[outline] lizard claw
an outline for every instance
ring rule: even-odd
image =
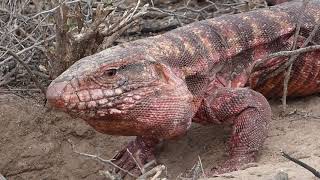
[[[122,150],[115,155],[112,162],[120,168],[116,168],[115,172],[120,174],[122,178],[123,177],[124,177],[128,174],[131,176],[138,176],[144,173],[145,165],[147,163],[155,160],[154,152],[155,146],[158,142],[158,140],[156,140],[152,139],[150,142],[150,139],[145,139],[137,136],[136,140],[133,141],[128,144],[127,147]]]

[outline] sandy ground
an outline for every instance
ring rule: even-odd
[[[77,151],[98,155],[105,159],[109,159],[126,143],[133,137],[115,137],[98,133],[79,119],[74,119],[63,113],[47,110],[44,106],[30,99],[26,99],[15,95],[0,95],[0,173],[8,179],[24,180],[41,179],[105,179],[101,172],[110,168],[95,160],[85,157],[74,152],[70,143],[71,141]],[[320,97],[314,96],[289,101],[289,110],[298,112],[285,117],[279,117],[281,107],[279,102],[271,102],[274,115],[269,136],[258,160],[256,166],[212,179],[273,179],[276,174],[281,171],[288,173],[290,179],[315,179],[311,173],[280,156],[280,149],[320,170],[320,117]],[[212,167],[225,158],[225,148],[224,143],[228,136],[228,132],[220,126],[205,126],[194,125],[187,134],[179,139],[165,142],[159,150],[158,161],[167,167],[167,179],[177,179],[178,175],[191,168],[197,162],[199,155],[204,167]]]

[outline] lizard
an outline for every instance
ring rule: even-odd
[[[193,23],[159,35],[121,44],[83,58],[76,62],[50,84],[47,90],[47,101],[54,107],[84,120],[97,131],[106,134],[124,136],[136,136],[136,139],[131,142],[115,156],[113,162],[120,167],[135,174],[140,174],[139,167],[155,159],[155,153],[156,145],[162,141],[184,135],[188,130],[193,122],[205,125],[218,124],[224,124],[231,127],[231,136],[227,143],[228,147],[228,158],[215,168],[209,169],[208,174],[218,174],[238,170],[246,164],[256,161],[258,153],[267,137],[272,114],[267,99],[282,96],[284,74],[283,72],[267,79],[264,78],[287,61],[289,57],[277,57],[270,60],[256,68],[253,67],[256,62],[272,53],[291,49],[298,19],[301,18],[301,29],[297,43],[298,48],[308,36],[319,21],[320,15],[320,0],[311,0],[306,7],[305,11],[301,13],[301,1],[290,2],[270,7],[233,15],[226,15]],[[288,97],[306,96],[320,91],[320,50],[300,54],[293,64],[291,76],[288,85]],[[309,45],[320,43],[320,31],[318,31]],[[135,155],[136,160],[132,159],[131,154]]]

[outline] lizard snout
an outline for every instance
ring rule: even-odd
[[[46,97],[48,101],[48,103],[52,106],[56,108],[63,108],[64,106],[64,101],[62,97],[63,94],[66,86],[67,84],[67,82],[52,82],[48,88],[46,93]]]

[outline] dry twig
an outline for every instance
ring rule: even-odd
[[[150,178],[150,180],[154,180],[157,179],[166,168],[164,165],[159,165],[153,168],[149,171],[146,172],[137,178],[137,180],[144,180]]]
[[[37,78],[29,67],[20,59],[18,55],[11,50],[5,47],[1,46],[0,45],[0,49],[6,51],[12,56],[13,56],[15,60],[19,63],[26,69],[29,74],[31,78],[39,89],[41,89],[41,90],[45,97],[46,93],[46,92],[44,88],[40,83]]]
[[[136,165],[138,166],[142,173],[142,175],[138,177],[135,175],[113,163],[113,159],[107,160],[102,158],[97,155],[89,154],[77,151],[75,149],[74,145],[71,140],[68,139],[68,142],[71,146],[73,151],[78,154],[89,157],[91,158],[110,165],[118,169],[137,179],[141,180],[151,178],[149,179],[154,180],[158,178],[161,174],[164,169],[165,171],[165,166],[163,165],[159,165],[155,167],[148,171],[145,171],[145,169],[149,167],[154,164],[155,164],[155,161],[152,161],[146,164],[142,167],[141,168],[137,160],[133,157],[132,153],[128,150],[127,151],[130,155],[135,161]],[[109,172],[102,172],[104,175],[110,178],[110,177],[113,179],[119,179],[119,177],[115,177]]]
[[[130,156],[134,161],[135,163],[138,167],[141,173],[144,174],[145,172],[144,168],[142,167],[140,161],[141,163],[140,159],[138,163],[138,159],[140,157],[134,157],[132,153],[131,153],[129,149],[126,149],[126,150]],[[134,155],[138,156],[140,152],[139,151]]]
[[[297,164],[301,166],[309,171],[317,177],[320,178],[320,172],[318,171],[312,167],[297,159],[290,156],[286,153],[282,151],[281,152],[282,156]]]
[[[136,178],[138,177],[128,171],[120,167],[112,162],[112,159],[108,160],[102,158],[97,155],[89,154],[81,152],[76,151],[74,145],[71,140],[68,139],[68,143],[69,142],[71,146],[73,151],[78,154],[83,155],[81,156],[86,156],[99,161],[110,165],[121,170],[122,171],[135,178]]]
[[[44,73],[38,73],[42,70],[39,67],[41,63],[45,62],[45,58],[42,49],[43,44],[50,44],[54,38],[52,29],[52,25],[50,25],[48,15],[32,17],[35,13],[35,9],[29,6],[28,5],[29,1],[8,1],[1,1],[0,6],[1,11],[0,18],[0,24],[1,28],[0,33],[0,46],[5,47],[13,52],[21,59],[25,59],[24,65],[18,62],[15,57],[5,51],[0,56],[0,86],[25,86],[29,80],[26,75],[31,73],[23,66],[25,65],[35,74],[42,74],[38,78],[48,79],[48,76],[44,75]],[[38,3],[37,6],[41,6]],[[12,59],[16,59],[13,62]],[[34,76],[32,79],[34,82]]]
[[[290,56],[288,60],[283,64],[281,65],[275,70],[266,76],[264,79],[268,79],[274,77],[280,73],[285,71],[284,75],[283,94],[282,98],[283,112],[287,111],[286,110],[286,102],[288,87],[288,85],[290,78],[291,71],[293,64],[300,54],[313,51],[318,50],[320,49],[320,45],[306,46],[310,43],[311,43],[314,37],[319,29],[320,25],[319,23],[317,23],[312,31],[303,43],[299,49],[295,49],[297,48],[297,44],[298,38],[300,31],[302,22],[302,15],[309,1],[310,0],[304,0],[301,9],[302,9],[299,18],[294,36],[293,44],[290,51],[282,51],[275,53],[269,55],[262,59],[255,62],[252,69],[257,68],[262,65],[266,63],[270,59],[279,57]]]
[[[30,46],[25,48],[15,54],[19,55],[22,54],[35,48],[38,46],[39,46],[54,39],[55,37],[55,35],[52,36],[44,40],[37,42]],[[9,61],[14,57],[12,56],[9,57],[0,62],[0,66],[3,65]]]
[[[291,56],[288,61],[292,61],[292,62],[289,66],[286,72],[285,73],[284,81],[283,86],[283,91],[282,102],[283,110],[284,114],[286,112],[286,108],[287,104],[286,105],[287,95],[288,85],[292,68],[293,62],[297,59],[298,55],[294,56]],[[294,38],[293,44],[291,50],[293,50],[297,49],[297,44],[298,38],[300,31],[302,23],[301,20],[302,22],[303,13],[304,13],[307,6],[309,2],[309,0],[303,0],[301,10],[301,14],[299,15],[299,19],[297,25],[295,33]]]
[[[56,39],[57,43],[54,50],[47,53],[51,58],[50,65],[53,70],[50,74],[54,78],[56,77],[76,61],[84,57],[95,53],[111,46],[115,40],[121,36],[126,30],[136,22],[136,20],[146,13],[147,4],[141,7],[140,0],[138,0],[134,7],[124,11],[118,11],[118,8],[103,7],[103,4],[98,4],[93,17],[85,16],[79,11],[83,8],[79,5],[75,10],[63,3],[54,12],[55,21],[57,25],[56,32],[57,32]],[[88,5],[89,9],[92,8],[92,5]],[[69,25],[72,22],[73,26]],[[72,11],[76,11],[73,14]]]
[[[256,67],[260,66],[265,63],[269,60],[273,58],[280,57],[286,57],[291,56],[298,55],[302,53],[312,52],[313,51],[318,50],[320,49],[320,45],[311,45],[313,46],[309,46],[305,47],[290,51],[282,51],[275,53],[269,55],[262,59],[257,61],[254,66]],[[283,67],[287,67],[289,66],[285,66]],[[273,77],[272,75],[271,77]],[[269,76],[268,78],[270,78]]]

